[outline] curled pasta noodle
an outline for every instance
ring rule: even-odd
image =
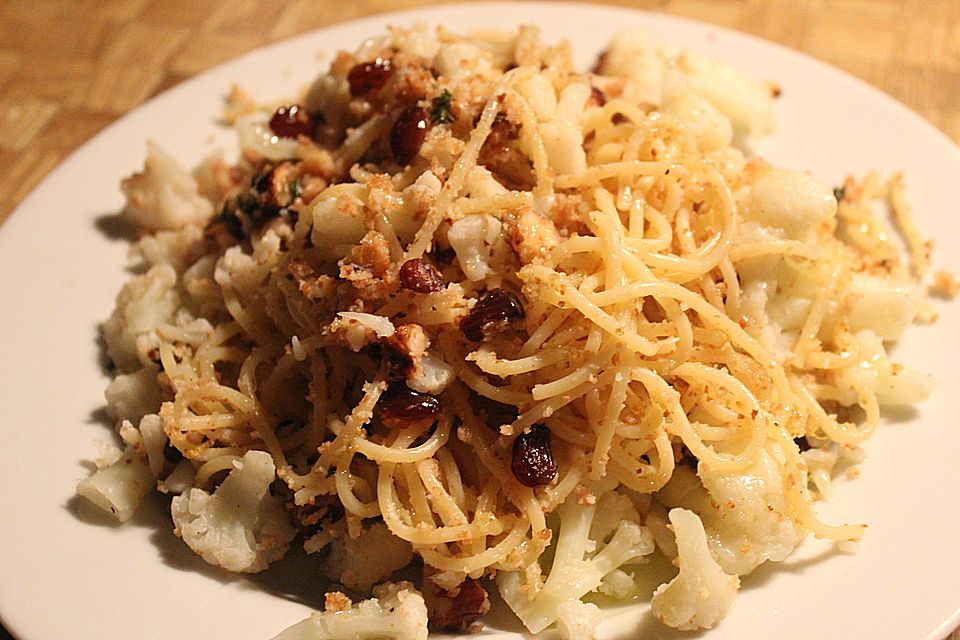
[[[558,608],[594,590],[623,593],[634,565],[665,539],[666,508],[695,510],[715,557],[760,563],[771,538],[792,550],[805,533],[840,541],[859,539],[863,525],[823,523],[813,506],[833,469],[817,469],[812,491],[806,466],[862,444],[881,425],[883,404],[923,398],[884,350],[921,306],[919,277],[929,270],[928,248],[911,217],[900,180],[850,179],[836,195],[806,175],[783,171],[732,146],[728,105],[713,104],[682,56],[661,50],[647,60],[618,40],[592,73],[576,72],[567,47],[546,45],[531,29],[506,37],[399,29],[343,55],[306,92],[294,123],[289,111],[255,114],[277,130],[255,145],[245,140],[242,160],[232,168],[211,160],[196,172],[196,199],[218,194],[202,230],[164,231],[145,241],[148,270],[121,292],[108,341],[124,374],[107,395],[148,388],[150,398],[118,408],[151,407],[156,416],[123,426],[124,439],[145,450],[164,490],[216,492],[219,479],[261,458],[260,473],[276,474],[248,522],[264,528],[243,536],[273,553],[300,532],[310,553],[327,547],[341,582],[350,587],[368,567],[345,567],[390,535],[391,555],[423,560],[411,566],[440,599],[495,583],[530,630],[551,624]],[[872,205],[885,201],[908,249],[904,258]],[[660,84],[615,61],[624,57],[659,68]]]

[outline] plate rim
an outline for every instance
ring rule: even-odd
[[[732,37],[780,49],[817,67],[819,72],[833,75],[854,83],[877,99],[896,109],[900,117],[907,118],[926,129],[927,133],[960,161],[960,146],[942,131],[921,115],[883,90],[856,76],[807,53],[778,42],[728,27],[672,14],[631,7],[563,1],[525,0],[506,1],[496,0],[472,4],[443,4],[370,14],[353,19],[340,21],[258,47],[196,74],[149,98],[120,116],[85,141],[61,160],[12,210],[0,226],[0,251],[17,235],[17,230],[46,186],[71,170],[74,164],[124,122],[139,115],[159,100],[166,100],[209,82],[209,77],[229,66],[248,64],[251,60],[271,55],[272,50],[317,39],[320,34],[339,28],[360,29],[405,20],[426,10],[444,12],[452,10],[465,13],[522,7],[526,10],[547,10],[559,7],[580,10],[587,9],[633,16],[643,15],[656,20],[662,19],[696,29],[708,28]],[[945,638],[960,622],[960,603],[954,613],[928,636],[929,640]],[[16,627],[5,607],[0,606],[0,622],[13,634]]]

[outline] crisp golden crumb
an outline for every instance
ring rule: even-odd
[[[940,298],[951,300],[954,299],[960,290],[960,282],[953,273],[943,270],[936,270],[933,275],[933,283],[930,289],[930,294]]]
[[[256,101],[244,90],[238,84],[233,84],[226,100],[227,103],[224,109],[223,116],[223,121],[227,124],[234,124],[239,117],[255,112],[258,108]]]
[[[334,612],[346,611],[351,607],[352,603],[349,597],[338,591],[325,593],[325,611],[329,612],[333,611]]]

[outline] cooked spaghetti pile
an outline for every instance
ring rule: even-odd
[[[106,393],[128,450],[104,455],[101,469],[79,491],[125,519],[153,486],[169,494],[176,533],[206,561],[232,571],[258,571],[283,556],[295,536],[309,552],[326,554],[327,577],[352,596],[377,596],[354,606],[341,591],[328,593],[328,609],[285,631],[278,638],[425,637],[427,624],[439,630],[476,629],[494,586],[532,633],[556,624],[564,638],[592,638],[600,615],[589,594],[627,601],[639,594],[634,578],[655,548],[675,559],[680,575],[654,592],[652,610],[665,624],[681,629],[709,628],[726,615],[743,576],[767,560],[782,561],[808,533],[851,544],[865,526],[822,522],[813,502],[830,494],[830,476],[860,460],[859,446],[878,425],[882,405],[918,403],[931,389],[931,379],[891,361],[884,350],[916,318],[929,315],[920,284],[930,253],[911,220],[899,178],[885,183],[872,176],[831,190],[804,173],[775,168],[733,145],[769,132],[777,89],[696,54],[656,49],[639,34],[617,36],[589,74],[574,70],[567,45],[543,45],[534,29],[467,37],[415,28],[368,41],[355,54],[341,53],[296,104],[261,109],[234,95],[243,158],[236,166],[211,157],[190,174],[151,144],[144,171],[124,181],[128,217],[147,232],[133,250],[146,269],[124,286],[103,332],[118,373]],[[419,584],[385,582],[409,564]]]

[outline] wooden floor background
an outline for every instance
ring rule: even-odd
[[[0,0],[0,223],[30,190],[76,147],[135,106],[187,78],[256,47],[323,26],[374,13],[435,3],[417,0]],[[687,16],[741,30],[802,50],[865,79],[914,109],[956,141],[960,141],[960,0],[622,0],[607,2]],[[0,638],[8,637],[0,627]]]
[[[50,170],[77,146],[130,109],[188,77],[259,46],[326,25],[377,12],[433,3],[417,0],[0,0],[0,222]],[[745,31],[809,53],[865,79],[913,108],[956,141],[960,141],[960,0],[640,0],[613,3],[683,15]]]

